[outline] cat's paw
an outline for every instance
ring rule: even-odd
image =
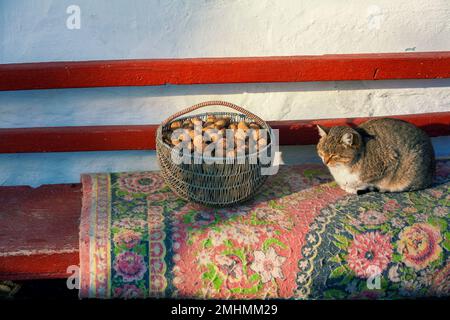
[[[358,189],[354,188],[345,187],[341,187],[343,190],[350,194],[357,194]]]

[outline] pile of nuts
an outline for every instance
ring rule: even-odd
[[[199,118],[188,119],[181,121],[175,121],[169,124],[170,129],[163,132],[163,141],[167,144],[173,147],[181,144],[191,152],[205,153],[205,151],[209,152],[211,156],[220,157],[234,157],[237,155],[247,154],[265,148],[268,142],[268,135],[266,131],[262,130],[261,126],[254,122],[247,122],[243,121],[237,122],[233,122],[230,117],[218,117],[214,115],[207,115],[206,121]]]

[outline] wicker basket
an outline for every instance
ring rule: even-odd
[[[163,141],[163,134],[174,120],[184,120],[194,118],[206,119],[207,115],[228,116],[234,121],[256,122],[262,128],[268,130],[270,138],[272,133],[270,126],[257,116],[238,106],[231,103],[220,101],[207,101],[187,108],[166,119],[157,130],[156,147],[158,160],[164,180],[177,195],[186,200],[214,207],[221,207],[234,205],[248,200],[254,196],[267,179],[267,175],[261,175],[261,169],[271,164],[262,164],[258,157],[257,163],[250,161],[250,157],[258,156],[262,152],[270,154],[272,140],[268,141],[267,147],[251,155],[247,155],[235,158],[234,163],[195,163],[193,154],[188,156],[192,159],[190,164],[183,163],[177,164],[172,161],[172,147]],[[213,112],[181,117],[186,114],[207,106],[224,106],[240,112]]]

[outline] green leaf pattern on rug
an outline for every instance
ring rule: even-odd
[[[320,245],[306,244],[302,252],[311,251],[310,258],[303,258],[298,265],[304,266],[309,265],[313,266],[313,272],[300,271],[297,278],[299,298],[340,299],[346,298],[365,299],[381,298],[390,299],[406,297],[446,296],[450,294],[450,278],[449,203],[450,195],[448,182],[423,191],[404,193],[369,193],[358,197],[350,196],[323,210],[315,222],[323,227],[309,232],[322,238]]]

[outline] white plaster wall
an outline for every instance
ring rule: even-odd
[[[0,63],[112,59],[291,55],[347,53],[361,53],[450,50],[450,1],[446,0],[338,0],[189,0],[183,1],[105,0],[0,0]],[[47,126],[60,126],[157,123],[181,108],[209,99],[227,100],[246,107],[267,120],[330,118],[450,111],[450,79],[438,80],[373,81],[267,84],[209,85],[74,89],[0,92],[0,128]],[[40,174],[34,169],[46,155],[32,156],[2,156],[0,172],[8,172],[0,178],[0,184],[38,184],[42,182],[65,181],[60,167],[51,166]],[[86,171],[134,169],[137,159],[135,153],[112,154],[121,166],[97,165],[106,159],[99,154],[96,161],[95,155],[75,154],[67,155],[66,169],[73,179],[81,168]],[[66,7],[74,4],[81,8],[81,30],[66,29]],[[23,173],[12,175],[21,168]],[[8,165],[13,160],[15,169]]]
[[[448,50],[450,46],[450,4],[447,0],[248,0],[0,0],[0,29],[3,35],[0,47],[0,63],[64,60],[81,60],[143,58],[286,55],[340,53],[424,51]],[[66,26],[66,7],[75,4],[81,8],[81,30],[68,30]]]
[[[205,100],[223,99],[243,106],[267,120],[331,118],[401,114],[446,111],[450,111],[450,79],[435,80],[379,81],[333,82],[266,84],[245,84],[178,86],[101,88],[20,91],[0,92],[0,128],[17,127],[62,126],[125,124],[157,124],[180,109]]]

